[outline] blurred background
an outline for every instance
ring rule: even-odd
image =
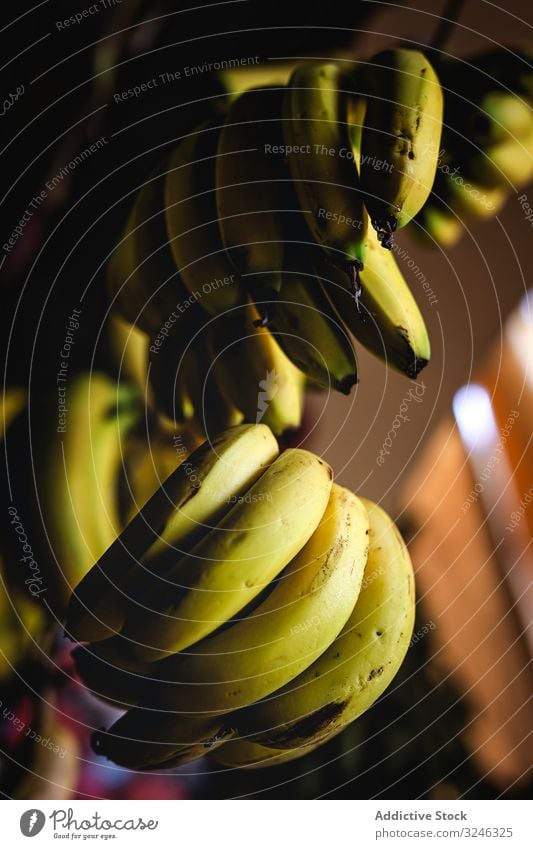
[[[125,374],[117,328],[111,330],[103,281],[106,260],[125,222],[137,190],[171,142],[202,118],[205,102],[224,96],[224,78],[207,72],[158,87],[143,96],[118,100],[115,95],[161,74],[241,55],[286,61],[313,55],[365,59],[386,46],[410,41],[433,54],[466,59],[464,78],[479,55],[499,45],[526,51],[531,47],[531,7],[525,0],[513,0],[502,7],[480,0],[457,3],[341,3],[228,2],[185,11],[166,1],[121,0],[65,30],[55,24],[88,4],[62,1],[3,9],[3,56],[2,245],[19,225],[21,232],[1,258],[4,400],[0,617],[0,785],[3,796],[23,798],[200,798],[253,797],[526,798],[531,792],[531,656],[533,488],[533,341],[532,316],[531,185],[508,185],[505,202],[491,219],[460,214],[460,234],[446,246],[429,237],[421,220],[398,235],[396,257],[429,326],[433,359],[415,382],[395,373],[359,347],[361,380],[349,397],[309,393],[301,441],[332,464],[339,482],[383,504],[407,536],[416,571],[419,600],[413,643],[400,675],[374,708],[323,749],[283,767],[251,772],[230,771],[201,761],[176,771],[135,775],[95,756],[89,746],[90,731],[108,723],[118,713],[87,693],[77,680],[60,622],[68,590],[91,564],[85,551],[69,573],[69,544],[63,559],[49,527],[77,510],[76,493],[50,516],[48,505],[68,463],[56,430],[58,354],[70,332],[69,389],[86,402],[84,374],[98,372],[101,409],[115,402],[118,377],[125,386],[120,402],[131,414],[122,434],[132,449],[123,463],[120,516],[111,518],[99,544],[105,548],[131,509],[131,488],[146,436],[126,386],[135,383],[135,369]],[[13,537],[11,507],[44,574],[34,574],[35,592],[25,586]],[[168,434],[161,448],[158,471],[174,467],[176,450]],[[434,47],[441,14],[458,19]],[[96,148],[80,165],[65,167],[92,144]],[[84,453],[83,415],[73,457]],[[462,102],[459,119],[476,105]],[[49,594],[38,593],[43,575]]]

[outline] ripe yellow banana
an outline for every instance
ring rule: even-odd
[[[317,242],[323,246],[334,261],[342,265],[352,264],[354,275],[364,261],[364,240],[367,223],[349,124],[349,101],[355,97],[351,80],[340,64],[332,62],[327,63],[309,62],[298,66],[292,76],[285,95],[283,128],[288,162],[302,210],[310,230]]]
[[[348,278],[330,264],[322,262],[319,273],[328,294],[341,317],[355,337],[374,354],[396,369],[414,380],[430,359],[430,342],[424,321],[416,302],[392,252],[383,250],[374,231],[368,230],[365,267],[360,275],[362,290],[355,301],[350,291]]]
[[[326,295],[311,263],[303,250],[289,252],[293,259],[284,269],[280,294],[270,306],[268,329],[290,360],[314,383],[328,390],[335,389],[347,395],[357,380],[357,364],[355,350],[345,326]]]
[[[165,203],[167,230],[173,255],[182,280],[189,293],[189,300],[197,301],[211,315],[223,313],[242,301],[242,287],[234,268],[225,252],[218,227],[215,191],[216,152],[219,133],[218,128],[204,124],[182,140],[176,148],[171,158],[165,185]]]
[[[174,561],[182,552],[184,545],[193,541],[230,509],[233,500],[246,491],[278,453],[278,444],[266,426],[259,425],[244,425],[221,434],[210,443],[205,443],[177,468],[90,571],[72,594],[67,615],[66,632],[78,641],[99,641],[114,635],[122,627],[129,608],[129,601],[126,591],[133,588],[144,570],[152,571],[160,568],[160,560],[169,554]]]
[[[109,362],[112,367],[112,372],[118,383],[125,381],[136,387],[141,397],[147,396],[150,404],[151,400],[148,380],[149,336],[137,326],[126,321],[120,314],[111,312],[106,319],[106,334],[107,348],[109,352]]]
[[[180,279],[169,248],[164,215],[164,189],[165,173],[168,168],[168,160],[164,160],[150,176],[140,190],[121,237],[114,250],[107,268],[108,290],[113,305],[126,320],[150,334],[159,332],[178,303],[187,299],[188,295]]]
[[[418,226],[414,226],[412,230],[417,239],[433,247],[437,245],[444,248],[450,248],[458,242],[464,232],[464,227],[457,215],[443,205],[430,201],[422,209],[416,219]]]
[[[234,711],[259,700],[281,687],[313,663],[335,639],[351,613],[359,593],[368,552],[368,521],[366,510],[356,496],[342,487],[333,485],[324,515],[308,542],[298,553],[280,576],[274,588],[259,607],[220,633],[159,665],[161,679],[172,683],[151,686],[144,703],[182,711],[187,714],[214,715]]]
[[[226,742],[222,741],[221,745],[208,753],[210,759],[224,766],[232,768],[253,769],[279,765],[291,761],[304,755],[316,748],[318,744],[292,749],[276,749],[250,740],[232,739]]]
[[[191,422],[196,431],[207,439],[213,439],[220,432],[230,427],[238,425],[243,421],[243,415],[232,403],[219,386],[209,353],[210,344],[207,340],[204,345],[198,345],[191,353],[192,363],[188,364],[184,371],[182,381],[184,390],[191,404],[192,410]],[[211,328],[206,332],[211,336]]]
[[[288,83],[295,66],[294,62],[269,62],[268,63],[225,69],[218,74],[222,86],[228,92],[227,96],[231,102],[249,89],[256,89],[268,86],[276,86],[283,87]]]
[[[502,141],[489,146],[482,152],[477,153],[468,163],[468,169],[475,179],[483,186],[494,189],[501,189],[520,188],[528,183],[533,175],[533,126],[527,134],[518,139],[508,137]]]
[[[409,645],[413,628],[415,607],[413,572],[408,552],[394,523],[380,507],[362,498],[368,513],[370,528],[370,547],[360,595],[349,619],[340,635],[315,663],[283,688],[234,719],[241,735],[250,735],[255,741],[272,748],[293,749],[323,742],[340,731],[369,708],[384,691],[399,669]]]
[[[371,61],[364,73],[364,88],[368,99],[361,144],[361,184],[366,205],[374,227],[384,247],[392,247],[392,232],[408,223],[420,210],[430,195],[437,167],[443,116],[443,96],[441,86],[432,65],[421,52],[403,48],[380,52]]]
[[[210,634],[240,611],[278,575],[309,539],[321,519],[329,498],[332,474],[330,467],[318,457],[300,449],[288,449],[278,457],[246,494],[200,542],[168,571],[165,583],[157,581],[143,599],[145,607],[127,619],[122,633],[132,641],[131,651],[138,660],[155,660],[185,649]]]
[[[489,91],[482,99],[478,108],[470,117],[471,132],[467,132],[467,137],[477,145],[484,148],[510,139],[521,140],[528,136],[533,128],[533,117],[530,105],[520,97],[515,94],[502,90]]]
[[[283,162],[282,155],[271,151],[281,149],[283,141],[280,119],[282,111],[283,89],[265,88],[245,92],[232,103],[219,138],[216,169],[217,207],[222,240],[229,255],[249,290],[262,289],[279,290],[283,263],[283,219],[287,214],[288,204],[286,187],[290,180],[290,174]]]
[[[137,392],[126,384],[120,386],[101,373],[93,372],[74,377],[68,386],[65,430],[46,442],[46,450],[39,453],[36,474],[36,486],[44,497],[40,500],[43,526],[46,531],[51,553],[48,558],[50,571],[49,579],[57,594],[60,612],[73,589],[122,530],[118,504],[119,479],[122,466],[122,447],[125,436],[138,421],[141,412]]]
[[[138,770],[163,769],[179,766],[203,756],[222,744],[227,735],[232,733],[230,729],[226,730],[217,719],[197,719],[185,717],[169,712],[136,708],[124,714],[107,732],[98,731],[93,735],[92,744],[95,752],[106,756],[121,766]]]
[[[276,436],[281,436],[287,431],[296,429],[301,425],[304,397],[304,375],[287,357],[267,328],[257,326],[259,315],[255,307],[249,303],[244,310],[239,310],[213,326],[213,343],[212,355],[214,372],[222,391],[234,406],[243,412],[246,421],[260,421],[270,427]]]

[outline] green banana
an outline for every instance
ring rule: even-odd
[[[131,652],[137,660],[156,660],[187,648],[209,634],[240,611],[278,575],[309,539],[324,513],[330,495],[332,474],[330,467],[316,456],[300,449],[288,449],[280,455],[248,491],[244,500],[236,504],[208,534],[166,574],[167,588],[158,580],[143,599],[143,609],[128,618],[123,629],[124,636],[132,641]]]
[[[204,123],[180,142],[172,155],[165,183],[165,205],[167,230],[174,259],[184,284],[189,293],[187,302],[198,302],[209,315],[217,315],[231,309],[243,301],[243,293],[239,279],[225,251],[219,231],[215,192],[215,177],[217,146],[219,134],[218,128]]]
[[[342,319],[357,339],[374,354],[399,371],[414,380],[430,359],[430,343],[425,323],[412,293],[399,268],[392,252],[382,250],[376,233],[368,230],[365,268],[360,275],[362,290],[355,301],[349,289],[349,279],[330,264],[322,262],[318,270],[326,291]]]
[[[350,77],[339,63],[306,62],[295,69],[285,95],[283,123],[287,159],[304,216],[310,230],[317,242],[322,245],[333,260],[341,265],[352,267],[354,277],[364,262],[364,249],[367,220],[364,214],[363,198],[352,143],[352,131],[349,121],[349,103],[356,97]]]
[[[221,434],[210,443],[205,443],[177,468],[113,543],[76,588],[70,600],[66,621],[66,632],[78,641],[99,641],[112,636],[123,627],[130,606],[126,591],[133,588],[146,569],[150,575],[160,568],[160,561],[170,554],[172,561],[182,553],[182,547],[198,538],[210,525],[214,525],[229,508],[233,499],[238,497],[259,477],[265,466],[277,456],[278,445],[267,427],[260,425],[244,425]]]
[[[443,94],[438,78],[431,64],[421,52],[404,48],[386,50],[374,56],[364,74],[364,89],[367,96],[367,106],[361,142],[361,185],[371,221],[384,247],[390,248],[394,231],[407,224],[420,210],[430,195],[438,162],[443,111]]]
[[[409,645],[413,628],[415,606],[413,572],[408,552],[394,523],[380,507],[362,498],[368,513],[370,528],[370,547],[361,591],[351,615],[340,635],[314,664],[283,688],[233,719],[240,734],[268,747],[291,750],[325,742],[368,709],[387,687],[398,671]]]
[[[246,617],[197,645],[159,665],[160,677],[169,683],[152,685],[145,703],[182,711],[186,714],[212,715],[231,712],[265,697],[292,679],[317,659],[335,639],[351,613],[359,593],[368,552],[368,521],[365,508],[351,492],[334,484],[324,515],[308,542],[291,561],[266,599]]]

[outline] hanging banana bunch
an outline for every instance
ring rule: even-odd
[[[497,215],[513,192],[525,186],[533,178],[533,77],[531,73],[530,58],[519,51],[491,50],[470,61],[446,60],[439,65],[439,75],[446,93],[444,127],[435,182],[432,197],[417,216],[413,232],[427,243],[445,248],[454,245],[461,237],[470,221],[489,219]]]
[[[301,756],[332,737],[373,704],[395,676],[407,650],[414,621],[413,573],[405,546],[392,520],[376,505],[333,483],[331,469],[322,459],[303,449],[280,450],[271,430],[264,424],[235,426],[197,449],[168,479],[76,588],[67,611],[66,633],[87,644],[74,650],[75,662],[83,681],[96,695],[128,710],[108,732],[98,732],[93,739],[94,749],[122,765],[138,769],[175,766],[209,753],[222,764],[247,767],[263,766]]]
[[[264,421],[279,438],[300,426],[305,384],[348,394],[359,378],[354,338],[390,365],[413,379],[430,359],[429,341],[422,316],[389,249],[393,232],[411,220],[429,198],[438,162],[443,104],[442,90],[433,67],[421,52],[403,48],[379,53],[365,68],[341,61],[309,61],[261,73],[252,87],[228,96],[227,109],[186,134],[143,184],[109,265],[109,292],[114,312],[147,334],[146,401],[164,419],[191,426],[199,436],[210,436],[240,422]]]

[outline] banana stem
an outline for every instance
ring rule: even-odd
[[[447,0],[433,38],[429,46],[437,50],[441,50],[447,41],[456,25],[459,18],[466,3],[466,0]]]

